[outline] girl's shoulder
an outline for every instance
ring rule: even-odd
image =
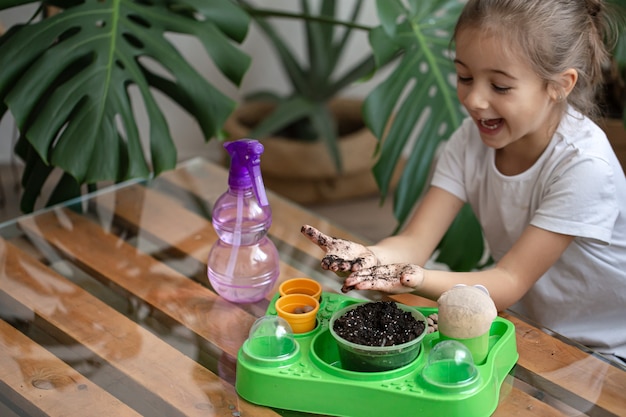
[[[565,164],[571,166],[576,164],[589,163],[610,175],[623,176],[621,165],[605,133],[598,124],[577,112],[571,111],[564,117],[553,138],[553,149],[550,155],[553,160],[557,159],[560,165]]]
[[[610,154],[614,153],[606,135],[599,125],[587,117],[575,111],[570,111],[564,117],[555,134],[555,138],[565,146],[573,149],[578,152],[592,156],[602,157],[606,158]]]

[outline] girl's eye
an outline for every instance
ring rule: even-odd
[[[506,93],[510,91],[511,89],[511,87],[504,87],[493,84],[493,87],[496,92],[501,93]]]
[[[464,77],[460,75],[457,75],[457,79],[459,83],[463,84],[467,84],[471,83],[472,79],[471,77]]]

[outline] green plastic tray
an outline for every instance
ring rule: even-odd
[[[478,377],[472,383],[451,387],[433,386],[423,379],[422,375],[429,353],[439,340],[439,332],[427,334],[422,342],[422,348],[416,360],[401,368],[382,372],[356,372],[342,369],[337,346],[328,329],[328,322],[334,312],[352,303],[364,302],[340,294],[322,293],[316,328],[310,332],[294,335],[298,348],[292,356],[275,360],[260,361],[245,354],[242,347],[238,352],[236,389],[240,396],[250,402],[265,406],[289,410],[346,417],[409,415],[424,417],[482,417],[491,415],[497,407],[502,382],[518,360],[514,324],[498,316],[490,328],[490,350],[485,362],[477,365]],[[415,307],[426,316],[438,310],[435,308]],[[272,301],[266,315],[277,315],[274,306],[277,295]]]

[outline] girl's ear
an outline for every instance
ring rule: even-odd
[[[578,71],[572,68],[570,68],[556,76],[551,86],[552,86],[550,94],[555,101],[561,101],[565,100],[572,90],[576,84],[578,77]]]
[[[568,95],[574,87],[576,83],[578,78],[578,74],[577,70],[573,68],[570,68],[560,74],[560,83],[566,95]]]

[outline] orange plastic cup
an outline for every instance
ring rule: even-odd
[[[305,333],[314,329],[316,325],[316,317],[319,310],[319,301],[315,298],[309,295],[303,294],[288,294],[277,299],[275,303],[275,307],[278,315],[286,320],[290,325],[294,333]]]
[[[293,278],[283,282],[279,287],[279,293],[281,297],[286,295],[293,294],[303,294],[311,296],[319,300],[322,292],[322,288],[321,284],[314,280],[309,278]]]

